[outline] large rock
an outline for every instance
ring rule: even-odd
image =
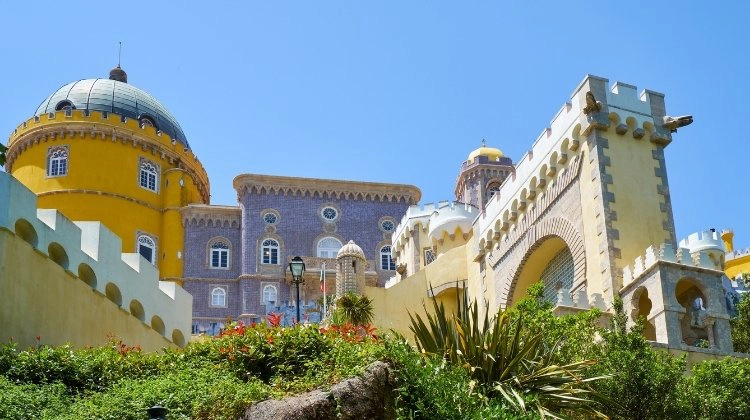
[[[316,390],[305,394],[288,397],[281,400],[268,400],[260,402],[247,409],[240,420],[322,420],[333,419],[382,420],[395,419],[395,410],[392,394],[394,383],[394,378],[390,366],[383,362],[375,362],[359,377],[346,380],[333,386],[330,391]]]

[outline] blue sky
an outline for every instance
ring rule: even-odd
[[[678,237],[710,227],[735,229],[735,245],[750,246],[746,168],[750,137],[741,122],[747,117],[748,26],[749,2],[650,2],[532,1],[224,2],[27,2],[0,0],[0,98],[6,105],[0,116],[0,131],[3,143],[14,127],[32,115],[40,101],[67,81],[106,76],[117,61],[117,43],[123,41],[122,67],[128,72],[130,83],[151,93],[175,115],[210,176],[213,204],[235,204],[232,180],[240,172],[414,184],[423,191],[423,202],[451,199],[460,162],[484,139],[518,161],[587,73],[666,93],[668,114],[694,114],[695,124],[680,130],[665,152]]]

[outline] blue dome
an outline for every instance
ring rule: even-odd
[[[145,118],[159,130],[189,148],[188,142],[184,133],[176,120],[162,104],[146,92],[124,82],[107,79],[84,79],[64,85],[43,101],[35,112],[35,116],[60,110],[67,105],[79,110],[104,111],[130,118],[140,120]]]

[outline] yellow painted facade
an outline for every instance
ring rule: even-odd
[[[144,351],[158,351],[166,347],[175,347],[174,343],[142,321],[119,307],[103,294],[98,292],[72,272],[63,268],[10,231],[0,228],[0,288],[3,292],[4,304],[0,306],[0,317],[3,327],[1,339],[6,342],[12,338],[22,349],[39,344],[52,345],[72,344],[78,347],[105,345],[110,337],[122,340],[129,345],[139,345]]]
[[[207,174],[197,158],[189,149],[149,126],[141,126],[138,121],[130,119],[123,121],[118,115],[110,113],[106,119],[103,113],[94,111],[87,115],[82,109],[40,115],[21,124],[10,136],[7,168],[10,173],[38,195],[40,208],[56,208],[71,219],[101,221],[123,240],[123,252],[137,252],[137,236],[145,233],[156,240],[155,265],[159,268],[162,279],[176,280],[182,277],[182,251],[184,238],[179,208],[192,203],[209,203],[209,183]],[[68,149],[68,167],[66,176],[48,176],[48,151],[57,145]],[[155,164],[159,171],[157,191],[152,191],[139,185],[140,165],[144,160]]]

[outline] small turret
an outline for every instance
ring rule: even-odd
[[[730,229],[726,229],[721,232],[721,238],[724,244],[725,251],[729,253],[734,251],[733,242],[734,232]]]
[[[337,299],[345,295],[346,293],[351,292],[358,294],[363,294],[365,286],[365,271],[367,263],[363,250],[351,240],[340,249],[337,255],[336,292]]]

